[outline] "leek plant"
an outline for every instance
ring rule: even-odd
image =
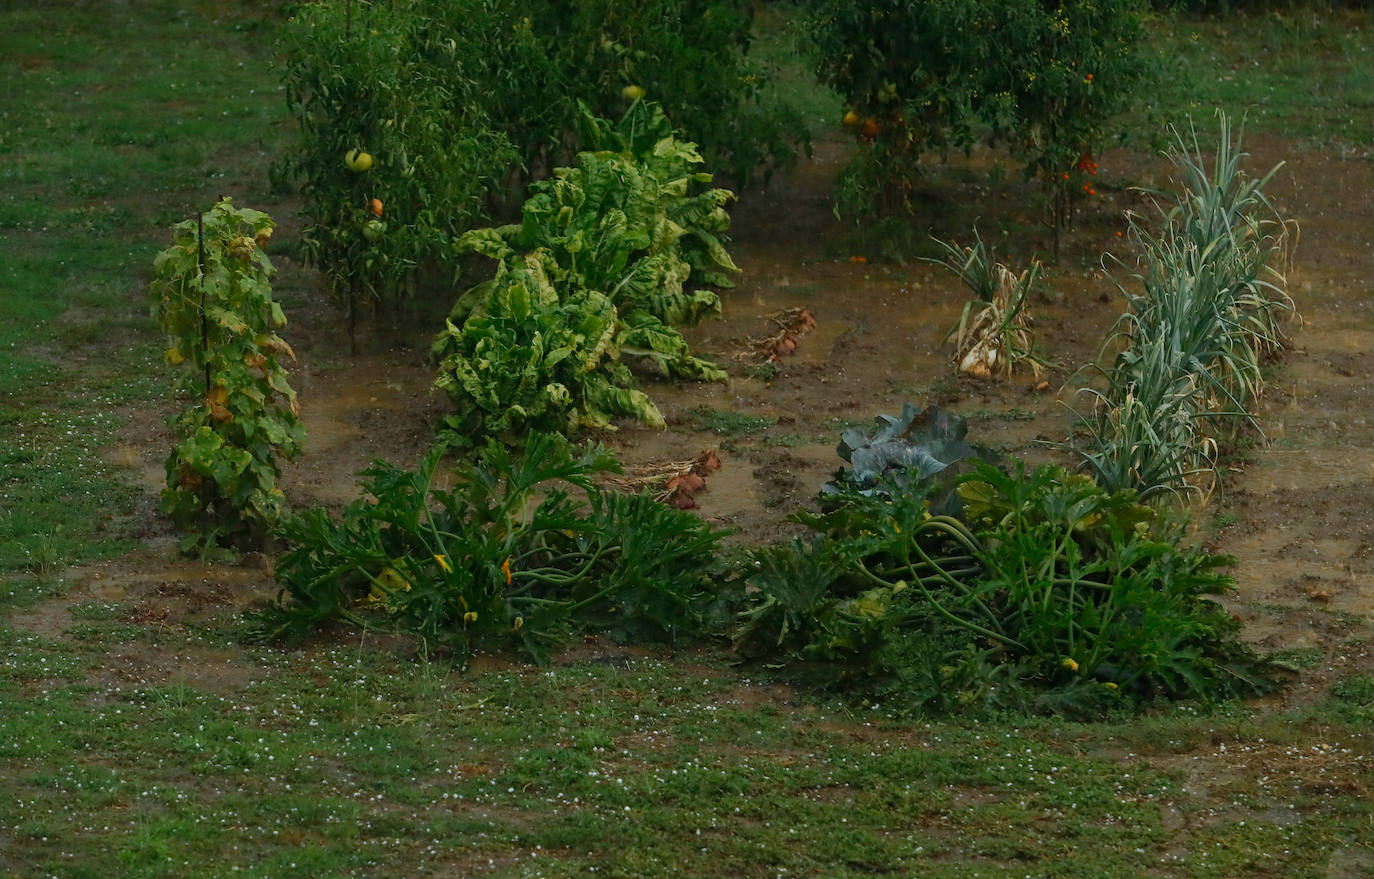
[[[1187,140],[1178,131],[1169,154],[1180,174],[1183,190],[1172,207],[1159,209],[1162,231],[1152,234],[1137,215],[1130,218],[1130,238],[1142,253],[1143,271],[1132,276],[1139,293],[1119,285],[1129,305],[1109,336],[1106,348],[1118,350],[1110,367],[1101,370],[1105,387],[1080,391],[1093,402],[1089,413],[1079,415],[1089,441],[1076,449],[1086,467],[1107,490],[1133,489],[1142,497],[1209,493],[1217,482],[1217,453],[1248,428],[1262,434],[1252,412],[1264,391],[1264,365],[1284,347],[1296,309],[1286,291],[1284,273],[1295,227],[1284,221],[1262,190],[1281,166],[1254,180],[1240,171],[1241,136],[1221,113],[1219,143],[1210,165],[1194,129]]]

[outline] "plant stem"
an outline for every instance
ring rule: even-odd
[[[920,579],[915,579],[914,585],[937,612],[951,622],[959,626],[966,628],[983,635],[1002,644],[1013,647],[1024,653],[1026,649],[1020,643],[1000,633],[954,615],[939,602]],[[892,584],[882,580],[868,570],[861,559],[856,561],[859,570],[871,580],[883,586],[891,588]]]

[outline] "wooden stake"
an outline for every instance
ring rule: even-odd
[[[201,290],[200,312],[201,320],[201,332],[202,354],[205,360],[204,366],[205,392],[208,397],[211,387],[211,376],[208,352],[209,340],[208,317],[206,310],[206,261],[203,224],[203,212],[197,212],[198,247],[198,267]]]

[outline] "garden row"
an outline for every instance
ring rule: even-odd
[[[1162,368],[1171,404],[1167,424],[1221,424],[1259,392],[1261,359],[1281,343],[1279,315],[1287,305],[1270,265],[1285,225],[1263,213],[1262,181],[1242,181],[1225,125],[1215,168],[1207,172],[1201,152],[1179,151],[1179,166],[1196,174],[1154,238],[1138,220],[1131,228],[1149,268],[1121,326],[1124,347],[1109,370],[1080,452],[1094,476],[1006,461],[965,441],[962,422],[935,408],[880,419],[878,432],[849,431],[839,448],[850,465],[822,490],[819,513],[795,514],[812,536],[729,559],[719,549],[720,531],[650,495],[610,491],[600,477],[619,468],[604,446],[575,447],[568,438],[619,413],[652,421],[652,402],[611,382],[631,352],[675,376],[710,377],[710,367],[675,347],[627,342],[683,308],[718,305],[710,294],[688,297],[679,284],[693,274],[731,266],[717,238],[683,231],[721,208],[720,189],[687,196],[696,156],[650,105],[638,101],[617,129],[587,117],[604,146],[535,188],[520,225],[470,232],[461,243],[498,260],[497,277],[465,293],[435,348],[442,358],[438,382],[457,403],[433,451],[413,470],[375,462],[362,495],[337,518],[321,508],[285,519],[274,532],[289,546],[277,563],[282,599],[257,621],[261,636],[302,638],[329,620],[414,635],[424,649],[464,657],[476,650],[516,648],[539,661],[574,631],[593,628],[636,639],[732,638],[737,652],[915,709],[1004,708],[1086,715],[1164,697],[1215,698],[1262,691],[1269,683],[1264,664],[1235,638],[1236,624],[1209,596],[1229,588],[1224,558],[1184,545],[1180,519],[1158,503],[1198,486],[1199,468],[1100,467],[1129,440],[1128,455],[1196,461],[1216,448],[1197,432],[1156,432],[1154,446],[1106,429],[1148,394],[1147,382]],[[283,321],[267,290],[266,216],[222,203],[159,259],[154,305],[178,340],[168,359],[186,358],[205,372],[205,396],[177,420],[182,441],[169,460],[165,508],[192,530],[188,546],[208,546],[238,528],[263,533],[277,512],[274,449],[291,453],[302,440],[279,360],[292,352],[274,331]],[[668,179],[672,199],[628,198],[642,182]],[[605,401],[618,395],[637,404],[618,411]],[[1161,345],[1169,352],[1162,367],[1147,368]],[[439,479],[449,450],[454,472]]]
[[[738,271],[721,241],[730,220],[723,207],[733,193],[711,186],[695,145],[678,139],[658,106],[637,99],[617,126],[585,113],[583,139],[599,149],[578,154],[575,163],[534,184],[519,224],[470,230],[452,243],[455,250],[480,254],[496,261],[495,276],[461,293],[431,349],[438,366],[437,387],[446,392],[454,408],[439,430],[442,445],[466,453],[492,440],[517,449],[534,430],[571,435],[590,429],[613,429],[613,418],[630,418],[662,428],[664,417],[647,395],[635,388],[630,366],[669,378],[722,381],[726,373],[691,353],[677,328],[721,311],[718,295],[693,284],[728,285],[727,273]],[[284,363],[295,354],[276,332],[286,321],[270,290],[271,264],[263,249],[272,233],[272,220],[260,212],[235,208],[227,198],[204,215],[176,226],[173,245],[157,257],[151,298],[154,316],[169,337],[168,362],[187,362],[198,371],[200,403],[175,420],[179,445],[168,464],[163,508],[186,534],[185,551],[261,542],[280,519],[282,496],[276,485],[278,456],[294,458],[305,437]]]
[[[293,154],[275,170],[281,181],[301,190],[306,203],[305,254],[355,315],[359,305],[393,303],[414,292],[420,278],[461,276],[465,264],[454,244],[465,232],[521,203],[528,186],[595,145],[585,138],[584,114],[614,119],[646,94],[717,163],[744,177],[789,157],[803,137],[800,123],[783,108],[758,101],[764,79],[746,54],[751,23],[747,3],[737,0],[685,4],[658,0],[629,7],[613,2],[450,0],[334,0],[303,5],[288,29],[286,90],[302,138]]]
[[[847,432],[839,449],[850,467],[822,490],[818,513],[795,514],[810,536],[727,559],[717,530],[648,494],[611,491],[603,477],[619,468],[605,447],[573,442],[624,417],[662,427],[662,414],[634,384],[631,368],[677,379],[720,380],[724,372],[691,354],[677,328],[721,310],[716,292],[736,269],[726,249],[730,191],[714,187],[700,149],[679,132],[703,106],[646,101],[640,81],[664,57],[686,65],[689,22],[676,18],[648,49],[619,42],[621,21],[596,3],[503,20],[486,52],[472,52],[503,6],[410,2],[313,4],[302,11],[287,82],[307,144],[286,169],[304,184],[309,252],[354,310],[363,299],[400,295],[424,267],[461,278],[480,256],[495,262],[493,276],[460,292],[432,348],[453,411],[439,427],[435,448],[414,470],[375,461],[361,497],[336,517],[321,509],[284,517],[276,459],[296,455],[305,439],[284,364],[294,357],[270,291],[269,217],[225,202],[181,226],[155,266],[154,313],[172,340],[166,358],[195,367],[198,401],[178,416],[162,506],[185,532],[184,550],[210,552],[276,538],[288,546],[276,565],[282,596],[257,622],[261,636],[302,638],[329,620],[414,635],[427,653],[516,648],[539,661],[576,629],[595,628],[638,639],[732,638],[735,651],[915,709],[1007,708],[1089,715],[1162,697],[1218,698],[1267,687],[1265,665],[1237,641],[1233,620],[1208,596],[1229,588],[1224,559],[1184,545],[1182,522],[1163,502],[1205,488],[1221,440],[1235,437],[1262,385],[1261,364],[1281,346],[1286,297],[1275,268],[1286,228],[1238,166],[1239,151],[1224,123],[1215,167],[1209,170],[1195,137],[1175,152],[1187,189],[1154,231],[1136,217],[1130,230],[1145,266],[1115,335],[1076,450],[1088,474],[1010,462],[966,442],[961,421],[935,408],[879,418],[877,433]],[[1070,4],[1049,15],[1039,5],[899,3],[864,6],[820,3],[814,33],[838,39],[828,75],[851,96],[861,138],[875,143],[859,160],[890,178],[930,146],[968,145],[976,119],[986,134],[1019,137],[1030,173],[1041,173],[1062,203],[1067,159],[1084,175],[1111,102],[1096,89],[1140,74],[1123,40],[1138,23],[1134,3]],[[989,304],[960,337],[963,360],[978,352],[988,370],[1035,358],[1020,312],[1038,269],[1016,277],[975,248],[948,247],[948,263]],[[877,46],[900,27],[948,38],[915,69],[889,80],[899,53]],[[511,90],[544,90],[549,118],[504,108],[494,82],[514,69],[524,76]],[[498,204],[517,160],[524,163],[518,223],[474,228]],[[744,70],[742,17],[696,74]],[[707,155],[743,160],[744,147],[712,128]],[[1011,23],[1028,42],[1014,58],[990,36]],[[622,59],[615,71],[574,51],[595,33],[594,49]],[[615,124],[589,95],[610,94],[629,107]],[[710,21],[741,8],[717,2],[697,10]],[[973,68],[1010,77],[964,83]]]
[[[897,0],[876,3],[818,0],[815,33],[824,81],[849,100],[852,109],[845,119],[872,148],[861,152],[840,179],[839,206],[852,214],[909,213],[921,155],[931,151],[965,150],[981,139],[1002,144],[1021,162],[1027,178],[1038,178],[1045,188],[1056,233],[1070,213],[1074,198],[1093,192],[1094,156],[1105,146],[1118,116],[1140,99],[1157,67],[1145,46],[1144,3],[1082,0],[1048,4],[1033,0]]]

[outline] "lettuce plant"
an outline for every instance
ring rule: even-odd
[[[457,249],[497,260],[496,276],[463,292],[432,349],[441,362],[438,385],[452,397],[458,413],[445,420],[445,436],[456,444],[476,445],[486,435],[517,443],[524,428],[567,431],[583,426],[609,428],[612,417],[631,417],[651,426],[663,426],[662,415],[643,393],[634,389],[627,361],[669,378],[724,381],[725,372],[692,354],[676,328],[720,312],[718,295],[687,284],[725,280],[724,273],[737,271],[722,242],[728,219],[723,206],[734,196],[726,190],[705,187],[711,177],[697,169],[702,161],[693,145],[678,140],[658,107],[638,100],[617,126],[586,116],[587,138],[610,149],[580,153],[574,166],[558,169],[553,177],[534,186],[520,224],[473,230],[458,238]]]
[[[502,263],[485,308],[458,327],[450,320],[435,347],[445,352],[435,385],[448,394],[456,410],[442,420],[441,433],[454,446],[471,447],[490,437],[518,446],[530,430],[567,433],[583,428],[607,428],[614,417],[627,417],[662,428],[663,416],[644,393],[629,387],[632,380],[627,367],[619,360],[617,338],[619,324],[615,308],[605,296],[592,290],[572,301],[561,300],[548,279],[543,262],[533,255],[511,268]]]

